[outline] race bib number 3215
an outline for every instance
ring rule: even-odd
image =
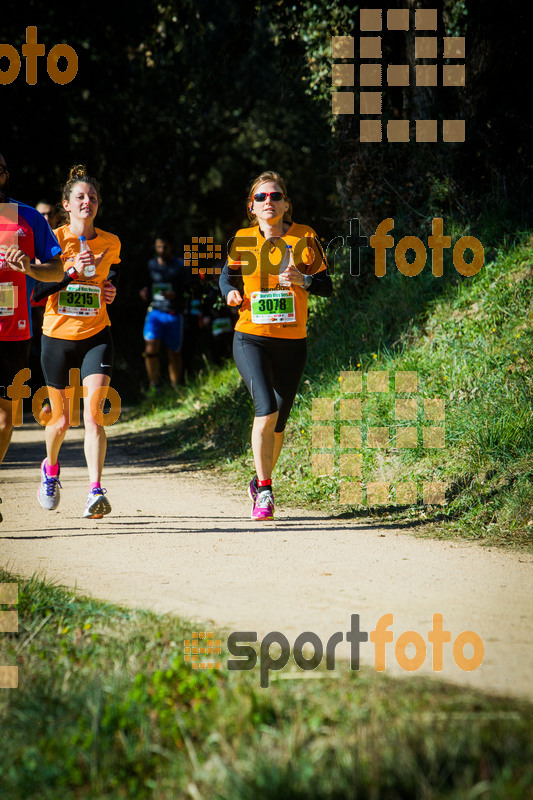
[[[71,283],[59,292],[58,310],[60,314],[77,317],[97,316],[100,308],[100,288],[96,286]]]

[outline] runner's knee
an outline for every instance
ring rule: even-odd
[[[159,353],[160,347],[160,340],[156,339],[151,340],[145,340],[145,348],[143,354],[143,358],[148,358],[157,357]]]
[[[274,412],[263,416],[256,416],[254,419],[254,427],[257,430],[267,430],[275,428],[278,417],[278,412]]]
[[[51,427],[59,434],[65,434],[71,426],[71,422],[69,414],[64,412],[55,424]]]
[[[93,417],[90,409],[84,411],[84,423],[86,434],[88,433],[94,435],[100,428],[104,429],[104,426],[100,425]]]
[[[103,415],[103,411],[105,402],[105,397],[104,397],[98,401],[96,408],[92,399],[94,392],[90,392],[84,402],[83,413],[84,425],[87,432],[89,430],[93,432],[104,426],[100,424],[101,419],[99,423],[94,417],[99,417],[98,411]]]

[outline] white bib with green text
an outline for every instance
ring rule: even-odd
[[[80,317],[96,316],[100,309],[100,297],[101,291],[99,287],[95,286],[71,283],[59,292],[58,312],[69,316]]]
[[[277,290],[273,291],[266,291],[252,292],[251,297],[252,322],[256,324],[291,323],[296,321],[295,312],[295,296],[293,292],[289,290]]]

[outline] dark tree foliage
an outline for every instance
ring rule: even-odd
[[[276,169],[286,176],[297,218],[307,222],[327,237],[329,206],[323,199],[332,194],[333,178],[329,169],[330,130],[327,103],[317,104],[306,94],[304,49],[300,40],[276,42],[273,21],[276,9],[242,0],[177,0],[123,4],[80,1],[66,11],[31,0],[2,19],[1,39],[21,52],[27,25],[37,25],[38,39],[48,50],[63,41],[78,51],[79,73],[71,83],[59,87],[46,74],[46,58],[39,58],[37,85],[26,84],[24,66],[14,83],[0,87],[3,115],[0,147],[10,166],[13,196],[32,204],[45,197],[55,201],[70,166],[82,162],[101,181],[103,200],[97,224],[120,235],[123,246],[123,268],[119,300],[112,310],[117,350],[134,370],[142,370],[142,320],[144,308],[138,296],[155,231],[172,231],[178,249],[193,236],[214,236],[217,242],[226,243],[245,218],[244,202],[250,180],[264,169]]]
[[[74,7],[30,0],[3,10],[0,40],[21,50],[27,25],[35,25],[47,51],[61,41],[72,45],[79,55],[79,73],[71,83],[59,87],[46,74],[46,58],[39,58],[37,85],[26,84],[24,66],[14,83],[0,86],[2,113],[0,147],[11,168],[13,195],[31,204],[46,196],[54,201],[71,165],[82,162],[101,180],[103,196],[99,225],[121,235],[126,270],[115,314],[127,336],[143,311],[136,294],[155,231],[172,230],[179,245],[193,236],[211,235],[219,242],[225,242],[243,221],[245,192],[250,179],[262,169],[277,169],[287,177],[297,219],[311,223],[326,239],[347,232],[346,221],[359,216],[366,234],[385,216],[405,215],[420,226],[434,215],[453,213],[473,222],[489,204],[510,203],[522,223],[531,209],[531,115],[526,112],[531,60],[527,39],[527,5],[518,0],[408,0],[365,0],[364,7],[438,8],[438,36],[466,34],[467,81],[464,89],[409,87],[383,92],[385,118],[467,118],[467,141],[460,144],[360,144],[358,116],[331,117],[331,35],[355,36],[357,73],[359,6],[327,0],[255,0],[166,0],[124,4],[79,1]],[[413,29],[403,35],[383,32],[383,63],[412,61]]]
[[[23,14],[14,12],[2,30],[2,40],[13,44],[20,52],[27,24],[37,24],[39,39],[48,49],[59,41],[69,43],[79,54],[79,74],[69,85],[56,86],[46,73],[45,58],[40,59],[37,86],[26,85],[23,69],[15,83],[1,87],[9,124],[4,123],[1,143],[12,169],[14,189],[30,203],[54,194],[71,164],[83,161],[102,180],[105,224],[131,242],[149,241],[155,228],[171,228],[180,238],[209,234],[224,238],[242,222],[247,185],[256,172],[275,168],[287,176],[298,215],[321,227],[321,201],[330,181],[327,147],[330,137],[327,115],[304,93],[302,45],[297,41],[286,47],[274,45],[269,10],[242,0],[228,0],[215,4],[203,0],[106,6],[103,14],[95,13],[95,5],[82,0],[76,6],[76,16],[65,16],[50,8],[43,14],[41,3],[26,3]]]
[[[464,143],[415,143],[412,133],[410,143],[391,145],[387,143],[373,144],[359,142],[359,117],[343,116],[337,122],[335,150],[338,159],[340,176],[339,194],[350,215],[362,218],[370,228],[384,217],[402,213],[418,221],[437,213],[452,213],[472,223],[491,205],[496,209],[504,204],[519,224],[525,224],[531,211],[533,116],[528,113],[524,96],[531,74],[531,59],[527,36],[528,5],[516,0],[503,4],[490,0],[389,0],[388,8],[438,8],[439,61],[442,57],[441,36],[466,36],[466,87],[460,88],[410,86],[383,90],[383,118],[388,119],[466,119],[466,139]],[[411,22],[411,29],[405,35],[383,30],[383,63],[413,63],[413,41],[415,33]],[[383,8],[384,4],[378,0],[367,0],[365,8]]]
[[[496,185],[505,196],[523,207],[530,208],[533,173],[532,145],[533,135],[533,116],[529,110],[528,94],[533,75],[530,36],[531,13],[528,4],[515,0],[504,4],[493,0],[479,0],[468,4],[468,38],[470,53],[465,94],[466,113],[470,122],[472,133],[458,161],[459,170],[467,170],[468,177],[482,196]]]
[[[37,86],[26,85],[23,67],[15,83],[0,87],[4,114],[0,146],[7,154],[18,194],[31,202],[54,194],[71,164],[81,160],[102,179],[105,223],[139,246],[156,228],[169,227],[184,236],[206,232],[223,238],[242,220],[242,200],[248,180],[261,168],[275,168],[287,174],[299,216],[322,228],[356,210],[370,217],[373,205],[395,196],[389,184],[423,210],[432,184],[427,174],[455,181],[457,198],[481,196],[496,186],[513,198],[528,199],[531,168],[531,120],[524,97],[531,69],[527,42],[527,6],[518,0],[502,4],[492,0],[390,0],[388,7],[439,8],[439,38],[446,33],[467,34],[467,84],[465,89],[411,87],[384,92],[384,115],[398,118],[466,116],[468,141],[460,145],[361,145],[358,140],[358,116],[339,118],[330,129],[330,39],[332,34],[352,34],[357,40],[358,6],[314,0],[286,3],[275,0],[265,2],[188,0],[121,5],[79,1],[74,9],[31,1],[3,12],[1,39],[21,50],[27,24],[34,24],[47,50],[60,41],[69,43],[79,54],[79,74],[69,85],[56,86],[46,73],[45,58],[40,59]],[[383,31],[384,61],[412,59],[413,29],[404,36]],[[384,8],[382,0],[367,0],[363,6]],[[332,211],[332,200],[340,200],[340,211]]]

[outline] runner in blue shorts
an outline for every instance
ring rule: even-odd
[[[146,316],[143,331],[143,336],[146,342],[152,343],[155,340],[161,340],[172,352],[180,352],[182,347],[183,331],[183,315],[161,311],[154,307]]]
[[[169,376],[172,387],[177,388],[182,369],[183,311],[185,303],[184,295],[191,283],[190,271],[185,267],[182,259],[173,257],[169,236],[158,236],[155,240],[156,257],[148,262],[149,277],[146,285],[140,291],[141,298],[150,303],[146,317],[143,332],[145,343],[144,357],[150,386],[154,390],[159,386],[160,368],[159,357],[161,341],[167,347]]]

